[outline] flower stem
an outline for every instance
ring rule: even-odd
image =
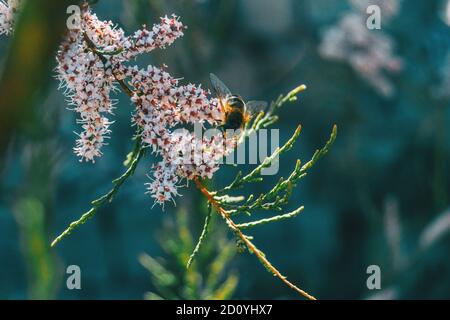
[[[88,47],[93,53],[97,55],[104,65],[106,65],[108,60],[105,56],[104,52],[98,49],[91,39],[88,37],[86,33],[84,33],[83,36],[86,43]],[[124,80],[118,78],[118,77],[114,71],[116,70],[112,70],[112,73],[115,79],[119,84],[124,92],[130,97],[134,95],[133,91],[127,85]],[[121,53],[121,50],[118,50],[117,53]],[[109,55],[113,55],[111,52]]]
[[[287,280],[288,279],[284,276],[268,261],[263,252],[258,249],[240,229],[234,222],[230,217],[226,210],[216,201],[211,193],[206,189],[202,183],[198,178],[194,178],[194,181],[197,187],[200,191],[207,199],[208,201],[214,208],[222,217],[226,222],[229,227],[235,234],[239,239],[245,243],[248,249],[252,253],[254,253],[259,260],[273,275],[277,277],[283,282],[290,288],[294,290],[304,297],[310,300],[316,300],[316,298],[298,287],[294,284]]]

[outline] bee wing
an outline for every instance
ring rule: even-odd
[[[268,103],[265,101],[248,101],[246,104],[247,111],[251,114],[255,114],[260,112],[263,111],[265,112],[268,106]]]
[[[217,76],[212,73],[210,73],[210,80],[214,90],[218,98],[224,98],[229,95],[232,95],[230,90],[228,88]]]

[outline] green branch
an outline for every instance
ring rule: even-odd
[[[259,220],[246,223],[239,224],[235,225],[240,229],[246,229],[251,228],[257,226],[280,221],[292,218],[296,216],[304,210],[304,206],[302,206],[297,209],[289,213],[284,214],[275,216],[270,218],[261,219]]]
[[[319,150],[316,150],[311,160],[304,165],[301,169],[300,173],[304,173],[308,170],[321,158],[328,153],[336,138],[337,134],[337,125],[334,125],[329,139],[323,148]]]
[[[128,169],[118,178],[112,181],[114,186],[109,192],[97,199],[91,202],[92,206],[90,210],[85,213],[77,220],[73,222],[58,236],[51,242],[51,247],[53,247],[72,232],[75,229],[84,223],[95,215],[98,209],[108,202],[111,202],[116,194],[119,190],[122,185],[129,177],[133,175],[139,162],[145,151],[145,150],[141,145],[141,140],[137,137],[135,144],[134,150],[132,151],[131,156],[129,155],[125,163],[128,164]]]
[[[299,136],[301,131],[301,126],[298,126],[293,135],[281,148],[279,147],[268,157],[265,158],[264,161],[248,174],[242,177],[242,172],[239,172],[233,182],[224,188],[216,192],[216,194],[222,194],[231,190],[242,187],[243,184],[250,182],[256,182],[261,181],[262,178],[260,176],[262,170],[270,166],[274,160],[278,159],[279,155],[291,149],[293,145]]]
[[[186,266],[187,270],[188,269],[195,258],[200,249],[203,242],[206,238],[211,217],[212,213],[211,205],[209,205],[207,215],[206,214],[204,225],[201,234],[195,247],[191,255],[190,256]]]

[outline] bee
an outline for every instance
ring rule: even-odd
[[[256,112],[264,111],[267,107],[267,102],[263,101],[252,101],[246,102],[238,95],[232,94],[226,85],[215,75],[211,73],[210,76],[210,80],[213,88],[224,113],[223,115],[222,124],[217,126],[224,131],[228,129],[238,130],[239,129],[243,129],[250,120],[253,114]]]

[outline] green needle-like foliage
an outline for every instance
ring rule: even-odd
[[[211,210],[211,206],[208,206],[208,212],[206,216],[202,232],[196,246],[191,254],[187,263],[187,268],[189,268],[195,256],[196,256],[200,249],[202,243],[205,238],[208,231],[209,224],[211,219],[211,215],[212,211]]]
[[[308,170],[312,168],[317,161],[328,152],[336,137],[338,128],[334,125],[330,138],[323,148],[315,152],[311,160],[302,166],[300,160],[298,160],[294,169],[287,179],[280,178],[278,182],[266,193],[262,194],[255,199],[251,194],[248,198],[240,197],[230,198],[234,200],[238,199],[245,204],[240,205],[236,205],[237,201],[229,202],[230,197],[222,194],[243,188],[246,184],[254,182],[263,182],[263,177],[260,172],[263,168],[268,167],[281,155],[285,152],[291,149],[294,143],[299,136],[301,128],[298,127],[291,138],[280,148],[278,148],[258,166],[245,176],[240,171],[230,184],[221,190],[214,192],[215,200],[225,208],[229,208],[228,213],[232,215],[243,212],[249,214],[254,210],[259,209],[280,211],[283,205],[287,204],[293,188],[300,179],[306,176]]]
[[[161,240],[161,245],[166,255],[165,257],[156,259],[146,254],[142,254],[139,258],[140,262],[150,273],[155,292],[149,292],[145,294],[145,299],[213,299],[217,300],[230,299],[235,291],[238,281],[238,275],[234,272],[227,272],[230,263],[234,256],[234,243],[227,240],[223,230],[217,230],[220,225],[216,225],[214,229],[215,235],[198,253],[198,257],[188,270],[185,266],[193,249],[193,237],[188,224],[187,213],[183,210],[179,210],[176,216],[175,224],[167,226],[163,229],[163,236]],[[210,210],[208,208],[207,223],[212,219]]]

